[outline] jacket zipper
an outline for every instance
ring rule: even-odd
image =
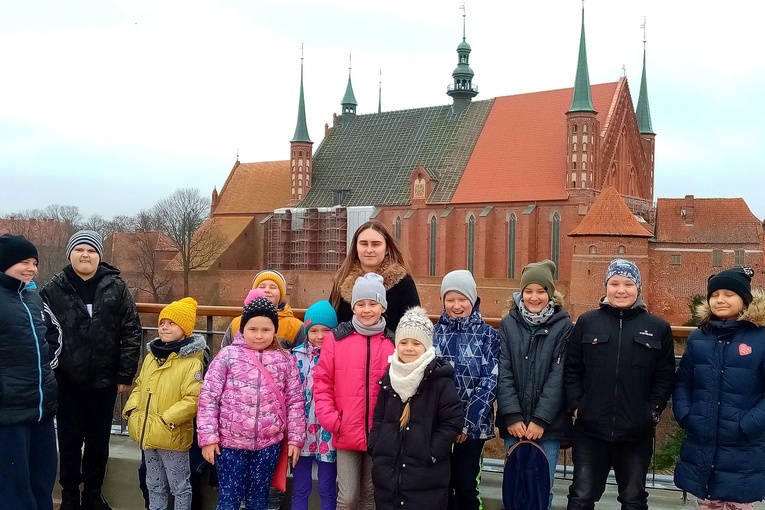
[[[147,400],[145,414],[144,419],[139,446],[143,450],[146,429],[152,394],[150,392]]]
[[[365,384],[365,425],[364,429],[367,442],[369,438],[369,424],[370,402],[370,385],[369,385],[371,358],[371,337],[367,335],[367,352],[366,361]]]
[[[23,292],[25,285],[22,283],[18,292],[21,303],[25,309],[29,318],[31,330],[34,337],[38,364],[38,393],[39,397],[38,414],[38,421],[42,421],[43,411],[43,400],[42,377],[42,363],[40,349],[40,341],[38,337],[31,311],[30,310],[23,298]]]
[[[615,424],[617,408],[618,383],[620,360],[620,354],[622,342],[623,314],[623,310],[620,310],[619,321],[619,331],[617,349],[617,354],[615,378],[613,411],[612,415],[611,438],[613,441],[615,434]]]
[[[254,449],[257,449],[257,444],[259,433],[258,420],[260,412],[261,381],[262,376],[261,371],[256,369],[258,373],[257,393],[256,404],[256,413],[255,415],[256,419],[254,425],[255,430],[254,445]],[[259,353],[259,360],[262,365],[262,350]]]

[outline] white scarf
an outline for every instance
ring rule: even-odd
[[[395,352],[392,358],[389,373],[392,387],[398,394],[402,402],[407,402],[416,392],[423,378],[425,369],[436,356],[434,347],[430,347],[417,359],[408,363],[401,362]]]

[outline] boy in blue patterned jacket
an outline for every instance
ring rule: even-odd
[[[434,336],[434,345],[437,354],[454,367],[454,379],[458,393],[464,405],[465,421],[462,432],[456,439],[451,459],[451,475],[449,493],[449,509],[479,510],[482,506],[479,490],[483,448],[485,441],[494,438],[494,402],[496,397],[499,345],[497,332],[483,321],[479,308],[480,300],[477,296],[476,284],[470,272],[465,269],[449,272],[442,280],[441,294],[444,310],[435,327]]]

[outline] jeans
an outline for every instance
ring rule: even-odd
[[[337,503],[337,468],[336,463],[332,462],[319,461],[310,456],[301,456],[292,471],[293,481],[292,510],[308,510],[308,500],[313,488],[312,468],[315,461],[318,469],[318,482],[317,486],[320,499],[320,510],[335,510]]]
[[[451,465],[451,474],[449,486],[448,510],[479,510],[483,508],[479,489],[481,473],[483,448],[486,440],[468,438],[463,442],[454,444],[450,459]]]
[[[550,490],[548,510],[551,510],[554,493],[553,492],[553,487],[554,479],[560,448],[560,441],[556,440],[549,440],[542,439],[535,441],[543,450],[548,460],[550,472]],[[516,437],[504,438],[504,443],[505,453],[513,445],[517,443],[520,440]]]
[[[609,471],[613,467],[618,489],[618,499],[622,510],[648,510],[647,502],[646,479],[652,453],[652,444],[651,439],[629,442],[609,442],[590,437],[579,432],[575,428],[573,440],[572,454],[574,466],[573,481],[569,490],[567,510],[593,510],[597,501],[599,501],[604,491]]]

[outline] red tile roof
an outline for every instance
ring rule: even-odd
[[[566,159],[566,112],[570,106],[573,88],[500,97],[496,99],[451,203],[475,203],[550,200],[562,200],[567,198],[565,165]],[[595,85],[591,87],[593,105],[598,112],[597,117],[601,124],[605,124],[616,94],[618,82]]]
[[[282,161],[250,163],[236,163],[219,194],[217,205],[213,208],[213,215],[228,214],[251,214],[269,212],[287,206],[290,200],[291,186],[290,163],[286,160]]]
[[[762,233],[762,223],[749,209],[743,198],[718,198],[704,199],[692,198],[693,210],[692,225],[686,225],[686,218],[680,213],[688,207],[687,199],[659,198],[657,202],[657,241],[671,243],[725,244],[734,243],[746,243],[759,244]]]
[[[602,191],[578,226],[568,234],[572,236],[584,236],[588,235],[611,236],[652,237],[651,233],[637,220],[615,188],[609,187]]]

